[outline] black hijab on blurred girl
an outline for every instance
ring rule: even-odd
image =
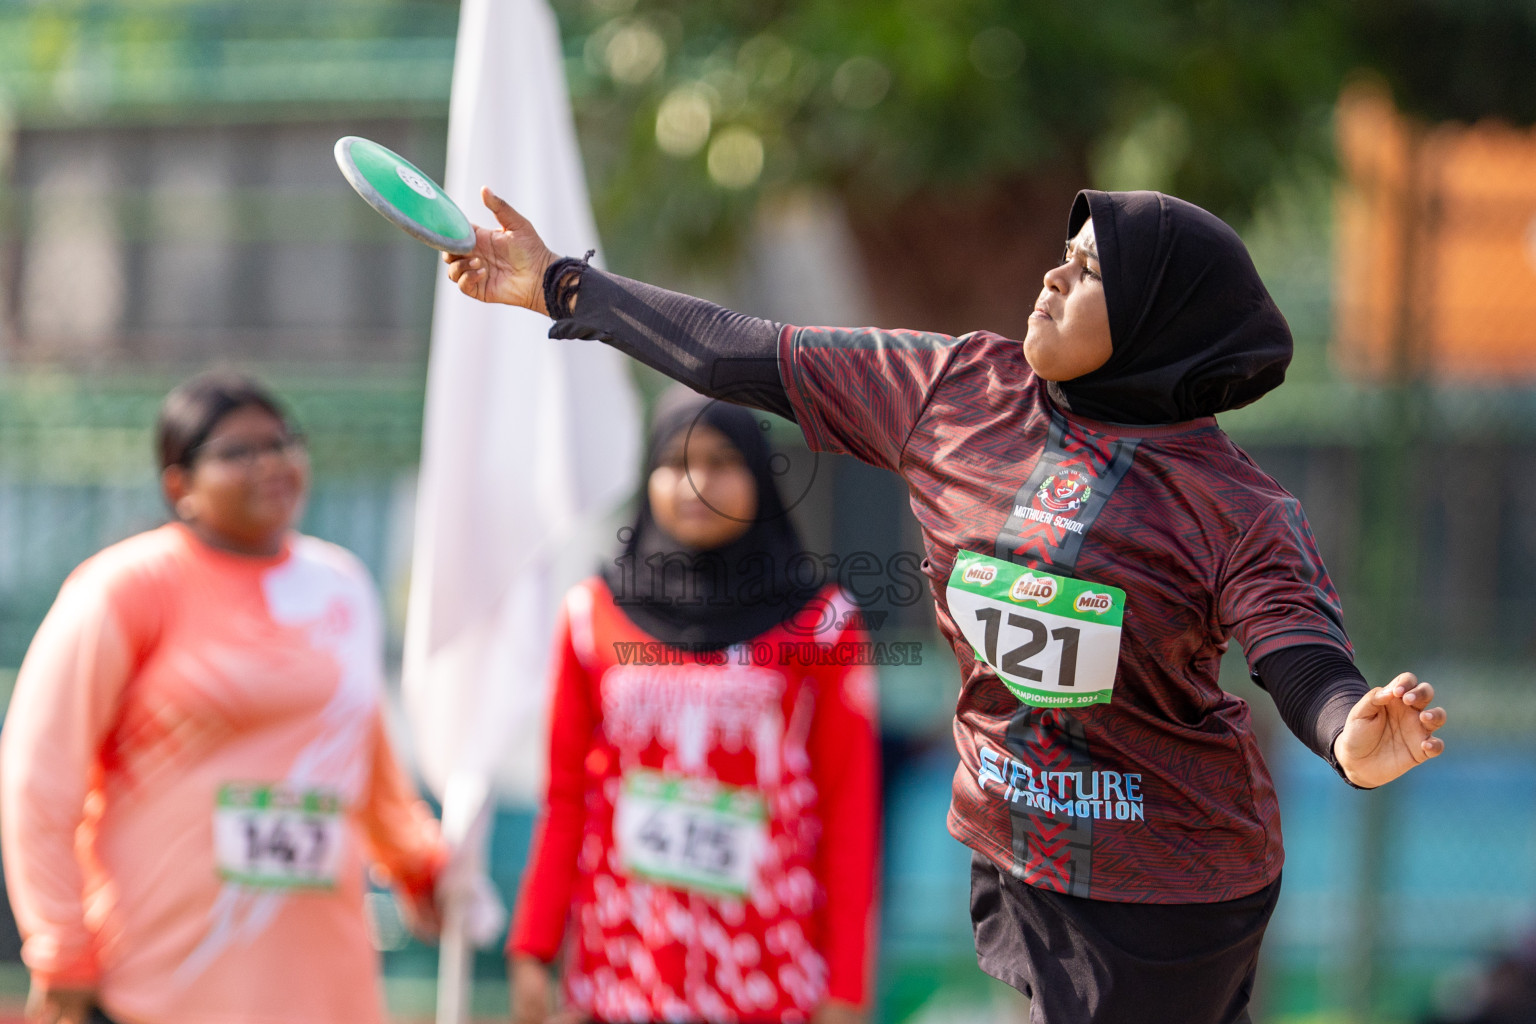
[[[1110,423],[1141,425],[1173,423],[1208,416],[1247,405],[1281,383],[1293,350],[1289,327],[1263,285],[1241,240],[1225,222],[1191,203],[1155,192],[1108,192],[1085,190],[1078,194],[1070,216],[1068,238],[1074,237],[1087,219],[1092,216],[1111,331],[1112,355],[1104,366],[1080,378],[1048,385],[1051,396],[1061,405],[1082,416]]]
[[[653,417],[636,518],[619,557],[602,572],[619,608],[638,626],[666,645],[697,651],[714,651],[753,639],[794,615],[814,597],[816,588],[796,587],[787,581],[795,561],[805,553],[774,480],[770,448],[761,425],[762,413],[704,397],[679,384],[662,394]],[[740,453],[756,484],[757,512],[745,534],[723,546],[706,552],[688,548],[666,534],[655,522],[646,485],[670,442],[698,426],[709,426],[721,432]]]

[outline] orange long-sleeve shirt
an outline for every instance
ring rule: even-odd
[[[364,866],[371,859],[410,895],[429,890],[445,858],[438,828],[393,756],[382,725],[382,630],[375,590],[357,559],[336,546],[296,534],[273,559],[250,558],[212,549],[178,523],[115,544],[82,564],[65,584],[25,657],[0,739],[0,829],[8,890],[24,940],[23,957],[36,980],[53,987],[94,986],[107,1013],[128,1022],[177,1021],[192,1024],[268,1024],[382,1019],[376,964],[363,916]]]

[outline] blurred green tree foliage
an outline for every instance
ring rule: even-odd
[[[1102,0],[1088,8],[1073,0],[724,0],[556,0],[568,38],[572,81],[605,223],[674,255],[710,258],[731,239],[758,194],[793,184],[815,182],[838,191],[859,217],[882,218],[934,194],[984,198],[999,188],[1040,179],[1168,189],[1243,220],[1278,175],[1330,160],[1329,111],[1350,52],[1341,8],[1331,0]],[[1061,233],[1066,207],[1052,206],[1051,234]]]
[[[1527,124],[1536,122],[1536,3],[1531,0],[1360,0],[1351,12],[1352,45],[1363,63],[1379,72],[1389,82],[1399,107],[1429,121],[1473,121],[1489,116]]]
[[[1360,66],[1382,73],[1406,108],[1431,119],[1500,115],[1536,121],[1536,3],[1531,0],[1100,0],[1091,6],[1072,0],[551,0],[560,18],[594,194],[614,266],[655,275],[658,262],[713,267],[738,243],[761,206],[806,185],[829,189],[845,203],[881,315],[941,329],[1021,329],[1019,290],[1028,292],[1058,249],[1069,198],[1080,186],[1161,188],[1187,197],[1242,225],[1279,181],[1327,172],[1331,164],[1331,108],[1343,79]],[[0,103],[26,122],[185,117],[301,117],[324,108],[441,114],[458,5],[452,0],[115,0],[0,0]]]
[[[707,266],[735,243],[762,200],[806,183],[829,188],[846,202],[882,315],[924,317],[924,326],[1018,328],[995,297],[999,280],[1018,281],[1027,292],[1058,248],[1070,194],[1081,185],[1169,190],[1244,224],[1279,181],[1332,169],[1331,111],[1343,79],[1358,68],[1375,69],[1391,82],[1408,107],[1433,117],[1536,116],[1536,4],[1525,0],[1106,0],[1088,6],[1069,0],[553,0],[567,36],[569,67],[598,207],[617,267],[652,271],[658,259]]]

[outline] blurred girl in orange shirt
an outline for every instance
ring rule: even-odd
[[[339,547],[294,532],[309,482],[305,447],[274,397],[246,377],[204,374],[173,390],[162,406],[156,432],[162,484],[176,521],[106,548],[68,578],[24,659],[0,741],[0,826],[6,879],[33,984],[29,1015],[46,1022],[114,1019],[130,1024],[222,1024],[382,1020],[378,967],[364,918],[364,864],[378,864],[423,929],[435,927],[433,891],[447,857],[436,823],[394,758],[383,725],[382,619],[375,589],[360,561]]]

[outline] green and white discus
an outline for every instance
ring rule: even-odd
[[[334,152],[337,163],[349,183],[372,208],[404,231],[433,248],[458,255],[472,253],[475,243],[474,228],[468,218],[435,182],[404,158],[377,143],[355,136],[346,136],[337,141]]]

